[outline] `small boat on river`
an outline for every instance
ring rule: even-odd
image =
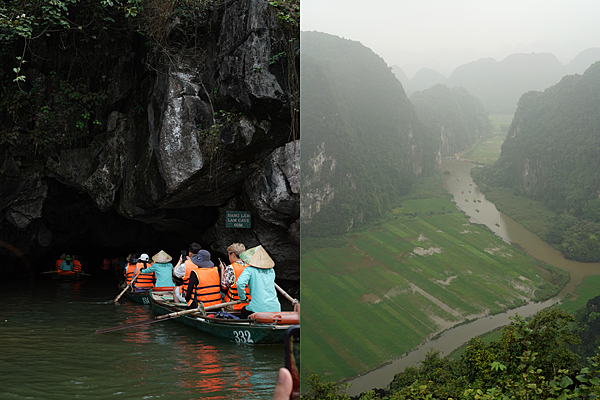
[[[250,344],[265,344],[284,343],[285,333],[289,327],[299,323],[299,316],[297,312],[257,313],[250,315],[249,319],[233,319],[217,318],[218,310],[204,315],[200,312],[191,313],[175,318],[179,322],[197,329],[207,334],[221,338],[232,342]],[[151,289],[149,293],[150,306],[155,313],[161,315],[187,310],[186,304],[177,304],[173,302],[172,292],[160,291]],[[240,316],[233,311],[230,315]]]
[[[66,271],[61,271],[63,270],[59,271],[47,271],[49,272],[46,272],[51,274],[53,280],[62,281],[78,281],[82,279],[83,279],[84,275],[87,275],[82,272]]]

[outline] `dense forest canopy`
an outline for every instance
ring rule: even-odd
[[[381,58],[359,43],[316,32],[302,32],[302,38],[301,92],[303,106],[301,112],[302,129],[303,219],[303,236],[327,236],[344,233],[353,226],[378,218],[386,211],[390,210],[393,199],[407,192],[416,177],[436,171],[437,163],[435,151],[438,139],[428,136],[403,90],[402,86]],[[326,206],[328,212],[316,212]]]
[[[559,215],[554,221],[550,221],[549,235],[545,239],[560,246],[565,256],[582,261],[600,261],[600,228],[598,216],[600,189],[600,159],[597,154],[600,147],[600,62],[593,64],[583,75],[565,76],[559,83],[541,92],[529,92],[522,96],[502,149],[501,157],[494,166],[474,171],[474,176],[484,191],[489,187],[503,187],[518,195],[525,196],[542,202]]]

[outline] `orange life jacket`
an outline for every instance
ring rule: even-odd
[[[76,272],[81,272],[81,265],[80,261],[76,260],[73,260],[73,271]]]
[[[142,273],[137,277],[134,283],[135,288],[150,288],[154,287],[155,279],[155,272],[149,273]],[[148,267],[152,264],[148,263],[144,264],[143,262],[139,262],[136,266],[136,273],[143,268]]]
[[[180,294],[181,294],[183,298],[187,292],[189,282],[189,278],[191,273],[194,269],[198,269],[199,267],[190,260],[186,260],[184,264],[185,266],[185,273],[182,279],[183,279],[183,283],[179,288]]]
[[[125,274],[126,284],[129,284],[137,272],[137,266],[136,264],[128,263],[127,267],[125,269]]]
[[[210,268],[198,268],[191,271],[197,276],[198,282],[194,292],[187,303],[188,306],[192,305],[194,298],[203,303],[205,307],[221,303],[220,284],[220,279],[217,267]]]
[[[58,259],[56,262],[55,267],[56,265],[56,271],[61,271],[61,268],[60,267],[62,263],[63,259]]]
[[[240,300],[238,293],[237,286],[237,281],[242,272],[247,266],[247,264],[245,265],[238,264],[238,262],[234,262],[236,263],[231,264],[233,268],[235,275],[235,281],[233,285],[229,287],[227,293],[225,297],[225,302]],[[240,304],[233,305],[234,312],[240,310],[246,305],[242,303]],[[249,302],[251,299],[248,284],[245,289],[246,297]]]

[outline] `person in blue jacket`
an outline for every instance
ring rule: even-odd
[[[63,271],[73,271],[73,266],[72,257],[69,255],[67,255],[60,265],[60,269]]]
[[[175,286],[172,279],[172,275],[174,267],[170,262],[173,258],[164,251],[162,250],[151,258],[155,262],[150,266],[141,270],[143,273],[147,273],[156,272],[156,282],[155,287],[171,287]]]
[[[260,245],[240,253],[240,257],[245,263],[249,264],[239,276],[237,282],[238,293],[241,300],[246,300],[245,289],[248,285],[251,299],[248,305],[244,306],[241,310],[241,316],[244,320],[250,315],[256,312],[277,312],[281,311],[281,306],[277,297],[277,293],[275,287],[275,279],[274,262],[263,247]]]

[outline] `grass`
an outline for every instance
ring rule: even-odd
[[[567,312],[572,313],[585,306],[589,300],[597,296],[600,291],[600,276],[588,276],[576,289],[575,294],[566,299],[561,303],[555,306]],[[478,336],[484,343],[488,344],[494,341],[498,341],[501,337],[501,327],[485,334]],[[466,343],[452,352],[449,356],[455,359],[459,359],[466,349],[467,344]]]
[[[512,121],[513,115],[511,114],[493,114],[488,117],[493,126],[493,133],[481,138],[476,144],[474,148],[462,156],[462,157],[477,163],[488,164],[492,164],[496,162],[500,156],[501,150],[501,146],[505,140],[508,129]]]
[[[301,287],[303,307],[302,317],[303,337],[302,348],[304,372],[316,372],[336,381],[358,375],[378,367],[419,345],[424,339],[477,314],[497,313],[522,303],[524,298],[535,298],[542,286],[548,287],[550,278],[528,256],[499,239],[485,226],[470,224],[465,216],[446,198],[422,199],[405,200],[390,220],[382,224],[345,237],[345,244],[338,247],[323,247],[304,253],[301,259],[302,276]]]
[[[494,133],[480,139],[472,150],[464,154],[462,157],[477,163],[492,164],[496,162],[500,156],[502,143],[504,142],[507,133],[499,132]]]
[[[558,307],[568,312],[573,313],[580,308],[585,306],[589,300],[597,296],[600,292],[600,276],[598,275],[587,277],[577,288],[574,295],[570,296],[564,300]]]

